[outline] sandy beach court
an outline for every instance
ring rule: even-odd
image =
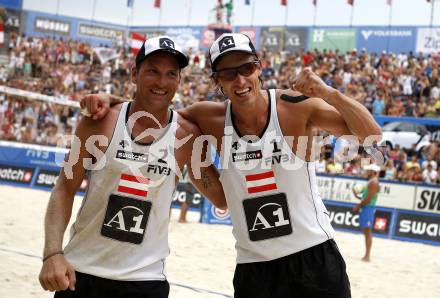
[[[440,247],[378,238],[374,238],[371,264],[360,261],[364,250],[363,235],[337,232],[336,240],[346,261],[352,288],[352,298],[395,298],[412,297],[435,298],[440,297]],[[198,212],[189,212],[189,223],[177,224],[178,210],[173,210],[170,225],[170,240],[171,254],[167,261],[168,278],[171,284],[170,298],[203,298],[226,297],[219,294],[233,295],[232,280],[235,263],[234,241],[230,226],[198,224]],[[41,256],[43,245],[43,221],[45,209],[50,192],[0,185],[0,209],[2,213],[0,217],[0,297],[4,298],[53,297],[51,293],[43,291],[38,282],[41,260],[35,256]],[[198,288],[212,291],[217,293],[198,292],[186,287]],[[76,197],[73,215],[80,205],[81,197]]]

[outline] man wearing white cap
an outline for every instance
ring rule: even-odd
[[[342,298],[350,297],[350,288],[344,262],[333,239],[334,232],[331,226],[328,212],[322,202],[317,187],[314,164],[311,160],[312,128],[319,127],[336,136],[354,135],[362,141],[370,135],[381,135],[380,129],[369,112],[360,104],[328,86],[308,68],[300,73],[293,86],[294,90],[262,90],[260,78],[262,67],[253,44],[245,34],[231,33],[220,36],[211,47],[210,52],[213,79],[216,85],[229,99],[222,103],[204,102],[196,103],[178,112],[199,126],[203,134],[213,136],[222,159],[222,172],[220,178],[226,197],[232,220],[237,252],[237,265],[234,277],[234,297],[239,298],[299,297]],[[86,101],[106,102],[103,98],[90,97]],[[94,113],[103,114],[105,109],[95,109]],[[97,107],[98,103],[85,105]]]
[[[355,213],[360,212],[359,216],[359,220],[360,226],[364,234],[365,238],[365,254],[362,260],[366,262],[370,262],[370,256],[372,244],[372,232],[374,221],[375,207],[379,192],[380,188],[378,177],[378,173],[380,172],[380,166],[374,164],[370,164],[362,168],[365,170],[368,181],[367,185],[363,187],[361,191],[357,192],[353,189],[354,194],[361,202],[357,204],[352,208]]]
[[[45,242],[43,264],[40,276],[40,283],[45,290],[56,291],[55,297],[114,297],[163,298],[168,297],[169,291],[165,268],[165,258],[169,255],[168,236],[169,211],[178,176],[182,167],[190,163],[193,141],[200,133],[199,128],[168,108],[179,84],[181,69],[187,66],[188,60],[171,38],[163,35],[146,41],[137,55],[131,78],[137,88],[135,100],[114,106],[102,120],[94,121],[85,117],[79,123],[69,157],[52,192],[45,219]],[[224,208],[226,203],[216,168],[203,168],[202,180],[192,180],[202,193],[210,198],[217,207]],[[64,250],[62,249],[63,235],[70,218],[74,196],[84,178],[86,170],[89,170],[89,185],[71,232],[71,238]],[[184,138],[185,142],[179,145],[179,141]]]

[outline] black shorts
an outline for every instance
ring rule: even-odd
[[[265,262],[237,264],[233,281],[235,298],[284,298],[288,297],[301,298],[347,298],[351,297],[350,286],[345,263],[334,240],[332,239],[321,244],[293,254],[277,259]]]
[[[56,298],[105,298],[109,297],[116,298],[167,298],[169,294],[169,285],[168,281],[152,280],[154,281],[121,281],[102,278],[78,272],[75,272],[76,278],[75,291],[71,291],[69,290],[56,292],[54,296]]]

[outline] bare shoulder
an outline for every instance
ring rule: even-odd
[[[216,102],[204,101],[202,102],[198,102],[194,103],[187,107],[183,109],[178,110],[179,114],[188,119],[203,117],[212,117],[218,115],[224,115],[226,110],[226,102]]]
[[[117,120],[122,106],[122,104],[118,104],[109,109],[109,111],[102,119],[94,120],[89,117],[82,117],[76,129],[75,133],[81,138],[86,139],[91,136],[96,135],[103,135],[110,138],[112,134],[116,125]]]

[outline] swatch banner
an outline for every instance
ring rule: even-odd
[[[124,35],[124,31],[118,29],[100,26],[81,23],[80,22],[78,29],[78,35],[95,37],[96,38],[114,40],[118,40],[122,39]]]
[[[440,216],[434,216],[423,215],[415,213],[402,213],[404,212],[398,214],[396,221],[394,235],[397,237],[405,238],[411,240],[419,240],[432,241],[440,244]]]
[[[357,32],[356,43],[358,49],[364,49],[368,52],[381,52],[383,51],[395,53],[407,52],[415,50],[416,34],[416,29],[409,27],[395,27],[391,28],[379,27],[360,27]]]
[[[319,28],[311,30],[309,41],[309,49],[312,50],[317,49],[321,51],[326,49],[327,50],[338,50],[343,53],[348,51],[352,51],[356,46],[356,29],[331,29]]]

